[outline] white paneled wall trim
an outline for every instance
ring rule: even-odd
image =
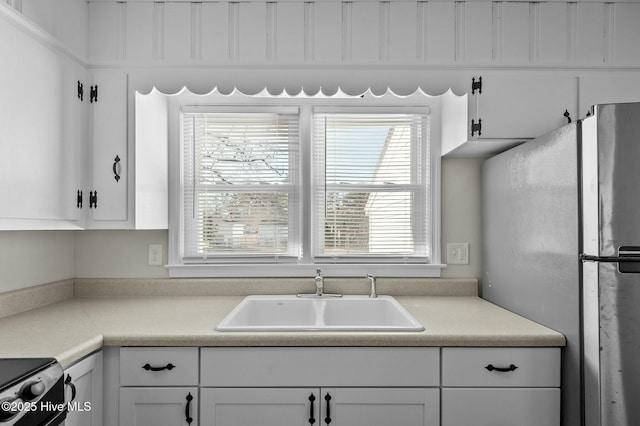
[[[21,3],[8,1],[6,5],[0,0],[0,18],[15,26],[34,39],[49,49],[64,56],[82,66],[86,66],[87,57],[72,47],[61,38],[44,29],[39,23],[21,13]]]
[[[337,0],[290,1],[208,2],[174,1],[170,2],[93,0],[89,2],[90,40],[90,63],[100,66],[126,64],[142,66],[252,64],[325,64],[338,65],[456,67],[463,66],[557,68],[605,67],[640,67],[640,45],[634,41],[640,38],[640,2],[564,1],[392,1],[362,0],[346,2]]]

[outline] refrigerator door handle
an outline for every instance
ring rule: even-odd
[[[618,256],[599,256],[587,255],[583,253],[578,256],[582,262],[589,261],[604,263],[618,263],[618,273],[640,273],[640,247],[622,246],[618,249]]]
[[[610,263],[636,263],[640,262],[640,255],[630,256],[596,256],[583,254],[579,254],[579,259],[584,262],[585,261],[597,262]]]

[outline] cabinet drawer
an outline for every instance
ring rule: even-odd
[[[303,387],[311,384],[318,386],[417,387],[439,386],[439,348],[390,348],[352,347],[348,348],[326,347],[301,348],[283,347],[269,347],[267,348],[203,348],[201,354],[201,385],[219,387]]]
[[[442,402],[442,426],[458,426],[465,425],[484,426],[507,425],[530,426],[560,426],[560,388],[526,388],[506,389],[484,388],[458,389],[443,389],[441,394]]]
[[[560,387],[560,348],[443,348],[442,353],[442,386],[512,387]]]
[[[158,348],[143,348],[120,348],[120,386],[185,386],[198,384],[198,366],[199,360],[197,347],[179,348],[166,347]]]

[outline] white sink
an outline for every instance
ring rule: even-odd
[[[339,298],[301,298],[294,296],[248,296],[215,327],[219,331],[423,331],[424,327],[418,322],[391,296],[379,296],[373,299],[366,296],[346,296]]]

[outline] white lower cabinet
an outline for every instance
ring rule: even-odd
[[[102,352],[97,352],[83,359],[65,370],[64,374],[65,380],[65,401],[67,404],[68,412],[63,426],[102,426],[103,414],[102,408],[103,390],[103,357]]]
[[[208,348],[142,347],[138,348],[110,348],[105,354],[106,407],[104,426],[446,426],[560,426],[560,348],[467,348],[407,347],[222,347]]]
[[[498,425],[521,426],[560,426],[560,348],[443,348],[442,353],[442,403],[441,408],[442,426],[494,426]]]
[[[201,392],[201,426],[239,426],[259,424],[265,426],[298,425],[375,426],[439,426],[439,390],[435,388],[203,388]]]
[[[559,426],[560,414],[560,388],[464,388],[458,389],[452,388],[442,388],[442,426],[463,426],[467,425],[482,426],[508,425],[513,426]]]
[[[125,426],[198,426],[198,387],[168,387],[148,388],[128,387],[120,389],[120,411],[119,424]]]

